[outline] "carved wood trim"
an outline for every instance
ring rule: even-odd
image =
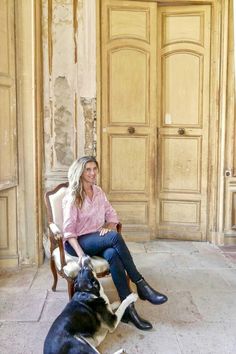
[[[35,15],[35,76],[35,93],[36,91],[35,100],[35,112],[36,114],[35,125],[36,147],[35,145],[36,155],[35,153],[36,161],[35,160],[36,168],[36,204],[36,225],[38,237],[37,238],[37,251],[36,258],[38,259],[37,263],[42,265],[44,256],[43,245],[43,220],[44,216],[43,211],[43,152],[44,148],[43,129],[43,67],[42,65],[43,61],[42,38],[42,0],[35,2],[35,9],[34,7]]]
[[[48,0],[48,59],[49,73],[50,77],[52,73],[52,65],[53,49],[52,32],[52,11],[53,13],[52,6],[52,0]]]
[[[53,216],[52,212],[51,205],[49,197],[54,194],[58,192],[61,188],[68,188],[69,183],[67,182],[63,183],[62,183],[56,186],[54,189],[47,192],[45,194],[44,198],[47,212],[48,224],[49,224],[53,222]]]
[[[236,230],[236,192],[233,192],[232,195],[232,217],[231,215],[232,223],[232,229],[235,230]]]

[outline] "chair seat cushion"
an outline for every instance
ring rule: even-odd
[[[78,262],[78,257],[73,256],[69,255],[65,250],[65,259],[67,264],[63,267],[63,270],[66,275],[67,276],[72,278],[76,277],[80,268]],[[107,272],[109,271],[109,265],[107,261],[103,258],[98,256],[92,256],[91,259],[93,267],[96,273],[97,274]],[[60,254],[59,247],[58,247],[53,251],[52,255],[55,261],[57,269],[61,270]]]

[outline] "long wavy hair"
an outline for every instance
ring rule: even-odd
[[[91,156],[84,156],[73,162],[68,171],[68,180],[69,182],[68,193],[71,198],[72,203],[73,203],[80,208],[82,207],[85,197],[85,193],[84,191],[81,177],[85,169],[87,163],[90,162],[94,162],[99,170],[99,166],[97,161],[95,157]]]

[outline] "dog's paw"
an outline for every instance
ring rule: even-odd
[[[137,301],[138,297],[139,296],[135,293],[132,293],[129,295],[128,296],[125,300],[130,304]]]

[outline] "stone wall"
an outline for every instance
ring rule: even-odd
[[[96,122],[96,27],[96,0],[43,0],[43,51],[44,73],[44,119],[45,189],[66,180],[67,170],[74,159],[85,154],[96,154],[95,132]]]

